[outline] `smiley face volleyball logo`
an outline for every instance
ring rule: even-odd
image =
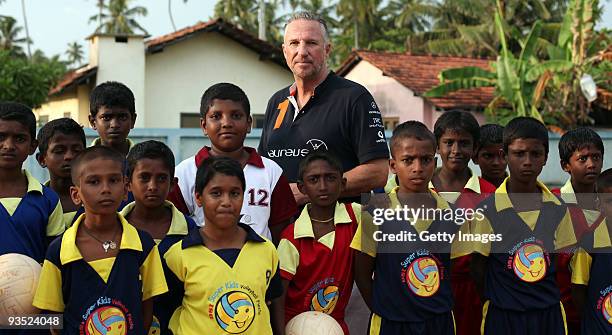
[[[411,263],[407,272],[406,273],[406,280],[408,285],[412,292],[421,297],[429,297],[436,293],[440,285],[440,279],[439,270],[436,262],[433,258],[426,256],[428,257],[423,257],[416,260]]]
[[[215,308],[215,318],[219,326],[226,332],[232,334],[240,334],[246,331],[253,322],[255,315],[255,310],[253,302],[249,296],[246,293],[238,291],[230,291],[221,296],[217,302]]]
[[[148,333],[148,335],[161,335],[161,326],[159,321],[157,317],[153,315],[153,319],[150,327]]]
[[[535,244],[525,244],[515,252],[513,263],[513,268],[514,272],[518,278],[526,282],[535,282],[540,280],[546,275],[547,266],[543,249],[539,246]]]
[[[339,298],[339,290],[337,286],[331,285],[320,289],[316,293],[311,300],[311,304],[310,309],[314,311],[322,312],[328,314],[332,313],[336,305]]]
[[[127,327],[125,315],[119,308],[112,306],[105,306],[97,309],[91,313],[86,322],[86,335],[125,335],[127,332]]]
[[[608,321],[608,323],[612,325],[612,293],[609,293],[604,299],[602,304],[602,308],[601,308],[604,319]]]

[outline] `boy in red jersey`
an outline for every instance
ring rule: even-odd
[[[346,182],[342,175],[342,167],[338,161],[326,152],[316,151],[307,156],[300,164],[298,187],[300,191],[309,197],[311,203],[305,206],[297,220],[283,231],[278,248],[281,276],[285,290],[285,322],[305,311],[318,311],[326,313],[334,317],[342,327],[346,335],[350,332],[344,320],[344,311],[350,297],[353,283],[353,264],[354,252],[350,248],[350,244],[357,228],[361,210],[359,204],[342,204],[337,201]]]

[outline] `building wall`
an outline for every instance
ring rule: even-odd
[[[167,46],[162,52],[146,55],[146,108],[147,116],[144,127],[180,127],[180,113],[198,113],[201,94],[210,86],[219,82],[228,82],[236,84],[245,91],[250,101],[252,114],[264,115],[268,100],[275,92],[294,81],[290,71],[270,61],[262,61],[259,54],[218,33],[201,33],[179,43]]]
[[[34,109],[34,112],[38,120],[41,116],[46,117],[51,120],[64,117],[66,113],[70,113],[70,116],[75,119],[79,113],[79,100],[75,91],[73,90],[52,97],[38,108]]]

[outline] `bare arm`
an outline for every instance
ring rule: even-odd
[[[273,225],[269,225],[270,233],[271,231],[272,241],[277,248],[280,241],[282,231],[289,225],[290,221],[289,219],[288,219]]]
[[[142,302],[143,319],[144,329],[148,332],[152,323],[153,319],[153,297]]]
[[[274,335],[285,335],[285,324],[284,303],[286,288],[289,283],[283,280],[283,294],[279,297],[272,300],[270,307],[270,314],[272,330]]]
[[[375,259],[367,254],[361,252],[355,251],[354,266],[354,275],[355,281],[360,292],[366,304],[371,311],[372,309],[372,299],[373,279],[374,265]]]
[[[571,290],[572,298],[579,316],[581,319],[584,312],[584,307],[586,302],[587,292],[587,285],[573,284],[571,286]]]
[[[382,158],[369,161],[362,164],[344,173],[344,176],[347,180],[346,186],[344,192],[342,193],[342,197],[347,197],[358,196],[362,193],[368,193],[374,189],[384,187],[387,181],[389,169],[388,159]]]
[[[487,268],[488,258],[480,254],[476,253],[472,253],[472,257],[470,266],[471,274],[473,278],[481,298],[483,301],[484,293],[485,273]]]

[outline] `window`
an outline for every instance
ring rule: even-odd
[[[258,114],[256,115],[252,115],[252,128],[263,128],[264,125],[265,115]]]
[[[198,113],[181,113],[180,116],[180,127],[183,128],[200,128],[200,114]]]
[[[47,115],[39,115],[39,118],[37,123],[37,127],[39,128],[45,125],[49,120],[49,116]]]
[[[383,117],[383,121],[385,130],[393,130],[399,123],[399,118],[395,117],[391,117],[387,118]]]

